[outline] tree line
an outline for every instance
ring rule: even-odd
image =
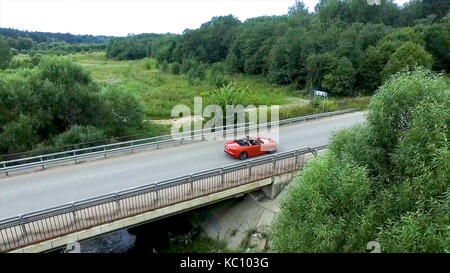
[[[223,63],[229,73],[241,73],[267,76],[273,83],[290,85],[302,89],[319,89],[342,95],[353,95],[357,93],[373,93],[380,84],[391,75],[403,69],[417,65],[436,70],[448,70],[450,66],[450,23],[447,15],[449,8],[448,1],[435,0],[411,1],[400,8],[394,2],[382,0],[379,5],[369,5],[367,1],[349,0],[321,0],[313,13],[308,12],[303,3],[298,1],[285,16],[260,17],[249,19],[242,23],[232,15],[216,17],[195,30],[187,29],[181,35],[167,34],[147,34],[109,39],[106,46],[107,57],[121,59],[137,59],[145,57],[154,57],[161,63],[165,62],[181,64],[190,58],[205,64]]]
[[[67,33],[56,33],[46,32],[28,31],[24,31],[16,29],[10,28],[0,28],[0,34],[8,39],[21,40],[28,39],[36,43],[55,42],[59,42],[63,41],[70,44],[85,43],[105,43],[111,36],[78,35]]]

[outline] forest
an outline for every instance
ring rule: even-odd
[[[368,5],[366,1],[346,1],[324,0],[315,7],[315,13],[309,13],[302,2],[297,2],[285,16],[260,17],[241,22],[231,15],[214,18],[195,30],[187,29],[180,35],[172,35],[146,34],[108,40],[106,47],[108,57],[118,59],[138,59],[148,56],[175,67],[182,66],[192,60],[208,65],[215,64],[223,64],[229,72],[253,75],[264,75],[273,83],[283,85],[293,85],[301,89],[318,89],[341,95],[372,94],[383,81],[405,67],[417,65],[438,71],[448,71],[450,64],[449,46],[450,34],[447,14],[449,3],[445,1],[412,1],[400,8],[390,1],[381,1],[381,5]]]

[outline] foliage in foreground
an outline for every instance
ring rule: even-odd
[[[366,124],[342,130],[335,135],[326,154],[311,161],[288,193],[282,205],[281,212],[275,222],[273,229],[274,248],[280,252],[366,252],[367,242],[374,241],[380,242],[381,252],[450,252],[449,184],[450,164],[450,153],[448,147],[450,116],[450,89],[447,77],[433,75],[428,70],[418,69],[414,71],[401,74],[389,80],[372,100]]]

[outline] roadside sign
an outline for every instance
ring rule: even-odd
[[[327,96],[327,92],[316,90],[314,92],[315,97],[316,96],[320,96],[326,98]]]

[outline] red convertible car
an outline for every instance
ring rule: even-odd
[[[268,153],[273,153],[278,150],[278,146],[277,142],[271,139],[258,137],[258,138],[245,137],[237,140],[231,141],[225,144],[224,152],[236,158],[243,160],[249,157],[255,156]]]

